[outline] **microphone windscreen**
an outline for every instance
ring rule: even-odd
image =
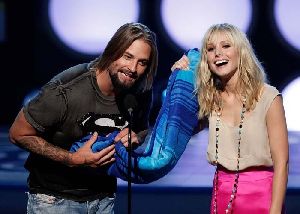
[[[127,94],[124,99],[124,106],[127,110],[131,109],[132,110],[136,108],[137,106],[137,101],[134,95],[131,94]]]

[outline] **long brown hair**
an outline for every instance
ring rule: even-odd
[[[144,40],[148,44],[149,44],[151,48],[151,52],[149,62],[145,71],[144,75],[140,81],[139,79],[137,88],[142,91],[145,91],[151,89],[156,72],[158,64],[158,53],[156,41],[156,37],[155,33],[151,31],[148,27],[140,23],[126,23],[119,28],[110,40],[107,45],[103,53],[95,62],[93,66],[101,71],[107,69],[111,63],[120,58],[132,43],[136,40],[140,39]]]

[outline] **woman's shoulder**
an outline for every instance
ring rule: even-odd
[[[274,97],[280,94],[279,90],[274,86],[273,86],[269,84],[265,83],[263,87],[263,96],[274,96]]]
[[[273,101],[280,93],[278,89],[276,87],[265,83],[263,87],[261,98],[259,99],[259,103],[264,106],[264,109],[268,109]]]

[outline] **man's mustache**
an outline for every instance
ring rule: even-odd
[[[120,71],[126,75],[127,75],[132,78],[135,79],[139,78],[138,77],[137,72],[135,71],[133,71],[125,69],[120,69]]]

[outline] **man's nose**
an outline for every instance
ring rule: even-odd
[[[137,70],[137,68],[138,62],[137,62],[133,60],[133,61],[130,62],[128,66],[128,68],[129,68],[131,72],[136,72]]]

